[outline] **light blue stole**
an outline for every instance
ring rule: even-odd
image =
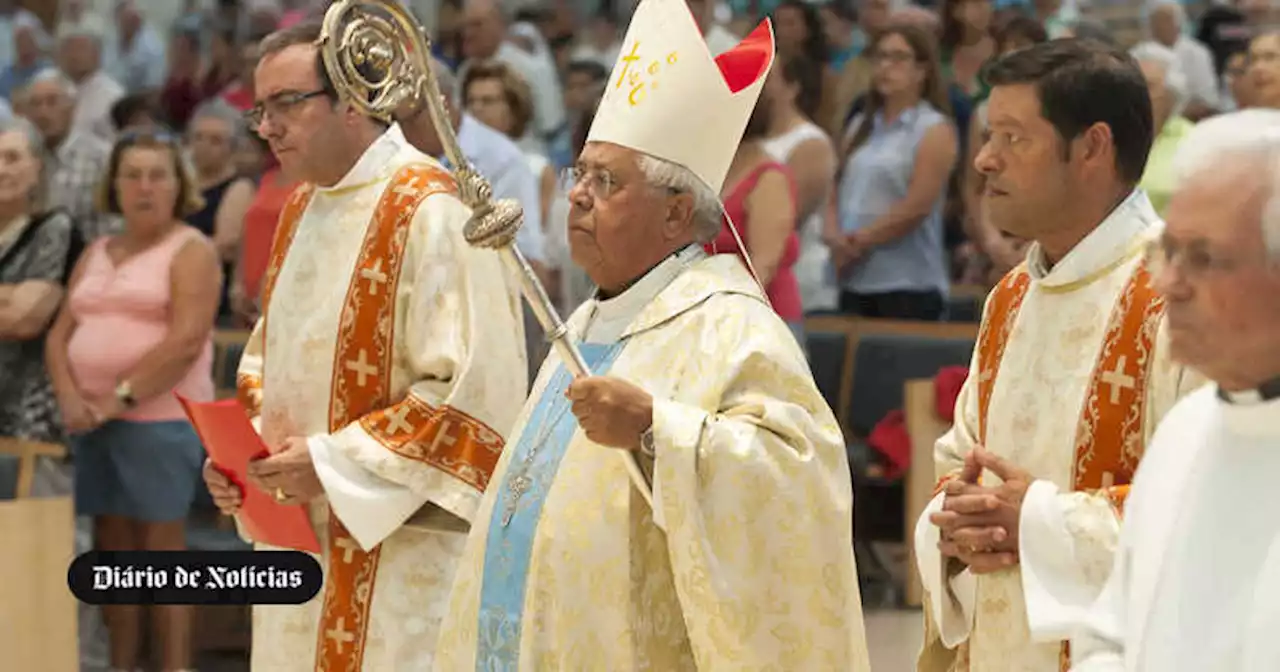
[[[498,489],[488,531],[480,598],[476,666],[478,672],[513,672],[518,670],[525,594],[533,542],[546,498],[565,452],[579,425],[564,394],[573,377],[561,363],[535,406],[516,446],[502,483],[489,485]],[[579,348],[590,370],[597,376],[606,373],[622,349],[625,341],[609,344],[579,343]],[[528,484],[507,522],[508,508],[514,497],[512,483],[523,474]],[[526,472],[523,467],[531,451],[537,451]]]

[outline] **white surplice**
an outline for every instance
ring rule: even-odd
[[[1014,321],[992,390],[987,418],[986,449],[1029,471],[1036,479],[1027,492],[1020,517],[1020,566],[975,578],[967,569],[953,575],[937,547],[940,534],[928,517],[942,508],[944,494],[936,495],[916,524],[914,543],[928,610],[937,633],[927,633],[920,666],[923,672],[950,670],[1017,672],[1057,672],[1060,668],[1061,645],[1098,595],[1109,573],[1120,524],[1111,502],[1099,495],[1072,491],[1078,431],[1113,309],[1142,259],[1141,249],[1163,227],[1143,191],[1135,191],[1058,263],[1048,268],[1038,244],[1030,246],[1027,264],[1031,282]],[[961,467],[965,456],[981,443],[979,428],[979,354],[976,350],[970,374],[956,402],[955,426],[935,445],[935,469],[940,478]],[[1143,439],[1149,438],[1161,416],[1194,384],[1184,369],[1170,362],[1163,320],[1150,357],[1147,379]],[[956,661],[955,647],[967,642],[968,665]],[[999,483],[993,474],[983,474],[983,484]],[[992,318],[988,301],[984,322]]]
[[[1160,425],[1132,487],[1112,577],[1074,641],[1075,672],[1266,672],[1280,670],[1280,518],[1280,400],[1230,403],[1220,399],[1215,386],[1205,386],[1179,403]]]
[[[254,607],[252,668],[266,672],[283,672],[345,668],[394,672],[428,670],[455,565],[489,473],[457,451],[463,444],[492,451],[490,469],[524,399],[527,382],[519,296],[495,252],[469,247],[461,232],[471,212],[451,193],[452,176],[406,142],[398,126],[389,128],[338,184],[313,189],[282,257],[278,246],[268,273],[268,302],[242,359],[238,380],[241,395],[269,447],[293,436],[306,437],[325,494],[308,507],[322,547],[327,588],[305,605]],[[367,610],[361,618],[331,618],[326,596],[333,567],[377,548],[376,577],[349,587]],[[344,426],[332,427],[346,396],[368,385],[385,385],[387,401]],[[380,207],[394,201],[391,213],[402,213],[416,197],[421,205],[397,218],[405,227],[378,239]],[[428,178],[404,184],[392,181],[407,165],[423,169]],[[350,534],[335,546],[331,511]],[[387,257],[373,253],[375,238],[386,243]],[[378,336],[357,343],[362,324]],[[344,656],[359,655],[337,662],[325,652],[331,647]],[[376,362],[385,362],[390,375],[376,374]],[[287,227],[289,204],[279,226]]]

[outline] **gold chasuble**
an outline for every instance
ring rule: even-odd
[[[524,396],[526,369],[518,297],[496,255],[469,247],[460,233],[470,212],[457,200],[452,175],[406,143],[395,125],[371,146],[344,180],[329,189],[303,185],[289,198],[281,217],[264,286],[264,312],[243,357],[238,378],[239,396],[270,447],[291,436],[306,436],[326,495],[308,506],[324,551],[325,586],[307,605],[255,607],[253,668],[265,671],[429,670],[447,593],[466,532]]]
[[[649,479],[633,478],[631,456],[589,440],[564,393],[572,378],[555,350],[547,357],[475,517],[440,638],[435,669],[440,672],[753,670],[869,672],[852,538],[852,490],[846,453],[836,419],[818,391],[800,346],[738,255],[708,255],[692,238],[716,233],[721,218],[702,207],[720,189],[774,60],[773,34],[766,22],[714,61],[684,0],[642,0],[636,8],[587,139],[586,154],[610,144],[648,174],[647,184],[630,181],[621,189],[662,189],[678,182],[681,198],[695,197],[698,212],[673,229],[670,208],[650,199],[608,198],[602,189],[588,188],[599,210],[586,214],[602,225],[647,227],[653,237],[636,256],[657,265],[609,299],[592,298],[571,315],[566,327],[591,373],[627,381],[652,396],[651,450],[634,457]],[[625,251],[602,239],[605,267]],[[672,233],[691,243],[677,249]]]
[[[1101,590],[1110,571],[1127,489],[1155,427],[1174,402],[1200,381],[1169,360],[1161,299],[1155,291],[1141,252],[1162,226],[1142,191],[1135,191],[1096,229],[1052,269],[1045,268],[1038,247],[1033,245],[1027,262],[1010,272],[989,295],[968,379],[958,399],[955,427],[937,444],[935,459],[939,477],[934,499],[917,524],[915,542],[925,595],[926,640],[919,667],[924,672],[1058,672],[1070,668],[1067,640]],[[927,517],[942,507],[942,487],[959,473],[965,454],[980,445],[1027,470],[1037,479],[1027,491],[1020,520],[1019,566],[982,576],[956,571],[937,553],[938,532]],[[984,472],[983,483],[999,480]]]
[[[760,670],[868,672],[869,667],[852,544],[851,484],[838,424],[816,388],[795,338],[768,305],[738,258],[726,254],[707,258],[694,246],[669,259],[619,297],[583,304],[567,322],[593,372],[629,380],[654,395],[654,459],[645,465],[652,472],[654,509],[639,494],[616,450],[593,443],[580,430],[563,394],[570,378],[554,352],[548,356],[480,508],[457,577],[434,668],[439,672],[482,670],[606,670],[611,671]],[[531,487],[514,487],[524,477]]]

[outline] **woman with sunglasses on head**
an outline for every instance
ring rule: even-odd
[[[874,66],[873,84],[862,111],[851,121],[843,140],[834,193],[823,236],[831,252],[831,265],[840,290],[839,311],[864,317],[936,321],[942,318],[950,282],[945,260],[943,211],[948,183],[958,152],[956,131],[948,115],[949,110],[933,34],[913,23],[898,21],[876,36],[868,51]]]
[[[185,549],[185,521],[196,493],[204,452],[174,393],[200,402],[213,399],[211,335],[221,287],[220,259],[212,241],[182,221],[202,205],[177,141],[168,135],[144,131],[124,134],[113,148],[99,195],[100,209],[123,217],[122,233],[99,239],[86,248],[71,277],[68,296],[48,336],[46,360],[76,457],[76,512],[94,517],[95,549],[102,551]],[[190,606],[156,606],[151,621],[164,672],[191,669]],[[111,642],[111,668],[133,671],[139,660],[141,607],[127,605],[103,607]]]

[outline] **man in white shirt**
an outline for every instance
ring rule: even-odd
[[[1172,356],[1214,381],[1178,403],[1162,421],[1133,483],[1112,576],[1073,644],[1078,672],[1269,672],[1280,669],[1280,609],[1275,598],[1280,592],[1280,492],[1280,345],[1280,171],[1280,111],[1250,110],[1207,120],[1187,137],[1177,158],[1180,184],[1170,203],[1165,231],[1152,253],[1158,288],[1166,298]]]
[[[1186,77],[1191,98],[1183,115],[1196,122],[1216,112],[1221,107],[1219,82],[1213,63],[1212,55],[1208,48],[1182,31],[1186,21],[1185,9],[1175,1],[1163,0],[1149,14],[1149,24],[1152,41],[1173,50],[1177,56],[1183,73]]]
[[[466,61],[459,68],[459,80],[464,79],[469,63],[492,59],[509,64],[529,85],[533,96],[534,122],[520,145],[527,150],[545,154],[549,136],[560,128],[565,118],[561,87],[557,73],[539,60],[507,40],[507,21],[500,4],[494,0],[469,0],[464,7],[463,51]]]
[[[124,88],[102,69],[102,46],[104,32],[96,22],[84,21],[74,24],[65,24],[58,34],[58,59],[60,68],[76,84],[77,100],[73,120],[73,128],[100,138],[108,143],[115,139],[115,129],[110,115],[111,107],[125,95]]]
[[[46,206],[63,208],[71,215],[85,243],[114,232],[119,224],[118,218],[102,214],[95,205],[95,194],[105,172],[111,146],[99,137],[76,129],[72,122],[76,104],[77,88],[64,73],[49,67],[35,75],[27,86],[19,91],[23,112],[41,132],[45,140],[44,170],[46,175]]]

